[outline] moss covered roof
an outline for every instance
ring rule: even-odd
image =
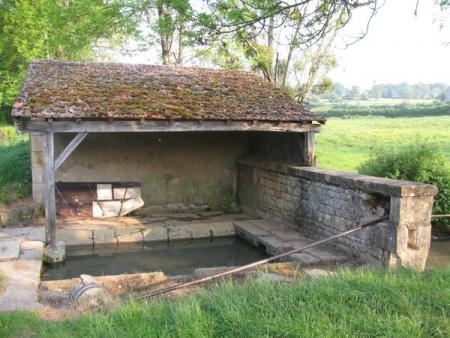
[[[78,118],[177,119],[231,120],[302,121],[315,121],[324,122],[325,118],[312,114],[304,105],[296,103],[293,99],[271,84],[251,73],[236,71],[144,65],[136,65],[112,63],[89,63],[45,60],[31,62],[23,87],[13,107],[12,113],[14,117],[65,118]]]

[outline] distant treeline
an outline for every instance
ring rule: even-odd
[[[313,112],[325,117],[339,117],[343,118],[357,116],[381,116],[393,118],[400,117],[415,117],[438,116],[450,115],[450,102],[436,102],[432,104],[413,104],[383,105],[372,105],[342,104],[336,104],[322,105],[312,104],[309,106]]]
[[[374,84],[369,90],[363,90],[357,86],[353,86],[349,89],[340,83],[333,83],[333,90],[332,90],[322,95],[320,99],[326,99],[332,102],[339,102],[343,100],[353,100],[386,99],[403,99],[407,100],[412,99],[426,99],[445,100],[444,93],[447,89],[450,89],[449,85],[442,83],[426,84],[422,83],[410,85],[408,83],[394,84]]]

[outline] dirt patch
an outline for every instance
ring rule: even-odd
[[[171,287],[178,284],[193,280],[191,276],[168,277],[161,272],[150,273],[126,274],[111,276],[96,277],[97,282],[110,293],[115,300],[115,304],[132,300],[156,291]],[[38,292],[39,302],[46,306],[38,312],[43,319],[48,320],[61,320],[79,316],[87,311],[101,311],[105,308],[91,309],[80,309],[70,302],[69,295],[71,288],[81,284],[80,278],[66,280],[41,282]],[[360,268],[362,263],[356,261],[348,261],[344,264],[320,266],[316,265],[315,266],[301,267],[297,262],[283,262],[267,264],[259,266],[257,270],[252,270],[247,273],[241,273],[236,275],[232,275],[233,281],[238,283],[243,282],[248,278],[256,278],[266,273],[276,274],[285,277],[291,281],[297,278],[328,276],[330,271],[345,266],[349,268]],[[211,289],[214,284],[214,281],[176,290],[151,298],[156,299],[160,298],[169,299],[185,296],[193,292],[196,288],[201,287],[207,290]]]
[[[34,202],[31,197],[27,198],[19,201],[12,204],[6,205],[0,204],[0,227],[13,227],[29,225],[45,224],[44,214],[45,214],[44,208],[43,204],[38,202]]]

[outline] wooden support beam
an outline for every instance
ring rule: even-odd
[[[55,161],[54,166],[54,168],[55,172],[69,156],[84,139],[88,134],[87,132],[81,132],[83,133],[78,133],[72,140],[58,157]]]
[[[308,131],[310,132],[296,134],[297,143],[302,153],[302,157],[303,157],[305,162],[301,165],[311,166],[315,167],[318,166],[315,154],[314,155],[315,145],[315,135],[314,131]]]
[[[308,165],[314,167],[318,166],[316,158],[314,151],[315,151],[315,133],[310,131],[310,132],[305,133],[305,144],[304,149],[306,153],[306,157]]]
[[[56,217],[55,194],[55,182],[54,155],[54,132],[46,132],[44,139],[44,191],[45,207],[46,221],[45,238],[46,244],[55,244],[56,240]]]
[[[113,123],[108,123],[108,120],[100,121],[93,121],[83,120],[77,124],[74,120],[55,120],[51,123],[41,121],[17,119],[15,122],[16,130],[20,132],[44,132],[51,131],[61,133],[102,132],[185,132],[218,131],[259,131],[282,132],[308,132],[308,131],[321,132],[321,126],[317,124],[298,122],[262,121],[235,121],[231,120],[221,121],[215,121],[203,120],[200,124],[198,120],[145,120],[145,124],[140,120],[113,120]]]

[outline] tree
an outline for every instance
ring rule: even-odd
[[[372,98],[376,99],[380,99],[382,96],[383,90],[383,86],[385,85],[379,84],[374,84],[370,90],[369,91],[369,96]]]
[[[347,98],[355,100],[359,100],[361,95],[361,88],[358,86],[352,86],[351,90],[347,93]]]
[[[75,1],[35,0],[1,0],[0,6],[0,104],[10,104],[14,98],[25,74],[26,67],[31,59],[39,59],[94,60],[100,58],[104,49],[108,48],[122,36],[133,33],[136,23],[133,16],[134,7],[128,5],[126,1],[80,0]]]
[[[220,0],[210,5],[210,13],[204,13],[205,31],[208,35],[210,43],[206,48],[216,51],[204,53],[215,62],[229,62],[231,55],[233,64],[241,61],[240,68],[248,68],[259,73],[267,80],[284,89],[295,86],[297,90],[296,96],[299,101],[304,101],[313,91],[318,92],[330,89],[330,80],[321,72],[336,67],[336,61],[330,53],[332,44],[338,33],[350,20],[355,9],[362,7],[370,7],[375,14],[377,2],[371,1],[364,2],[335,0],[327,1],[317,1],[307,0],[287,3],[274,0]],[[235,56],[241,53],[245,58]],[[221,53],[224,57],[217,57]]]
[[[189,0],[151,0],[149,1],[137,1],[135,7],[135,18],[138,20],[141,33],[138,38],[141,48],[151,49],[157,43],[160,47],[160,55],[163,64],[182,64],[184,60],[184,49],[192,27],[194,12]]]
[[[329,61],[329,46],[336,33],[350,22],[354,10],[364,7],[376,14],[378,0],[328,0],[324,1],[310,0],[295,0],[287,2],[276,0],[218,0],[211,2],[197,2],[185,0],[0,0],[0,104],[11,103],[23,78],[28,62],[35,58],[53,59],[92,60],[105,57],[102,53],[108,46],[123,44],[125,37],[134,36],[141,47],[150,49],[158,43],[163,64],[185,64],[193,57],[216,53],[214,62],[235,68],[250,68],[284,89],[292,78],[293,65],[306,55],[305,51],[314,53],[310,66],[303,70],[309,74],[308,81],[302,82],[307,93],[297,95],[303,98],[314,89],[328,88],[327,79],[318,75],[320,67]]]

